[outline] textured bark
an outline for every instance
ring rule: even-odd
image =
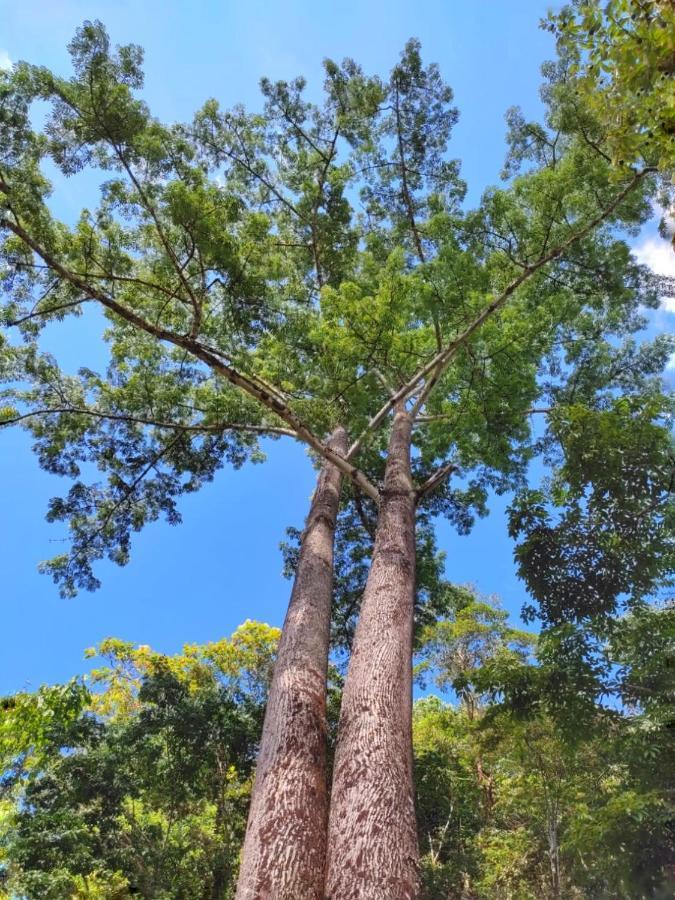
[[[326,688],[333,576],[334,535],[342,475],[332,463],[325,462],[322,469],[303,536],[299,560],[287,616],[285,620],[267,706],[237,890],[237,900],[323,900],[325,868],[327,816],[326,751]],[[347,451],[347,433],[341,428],[334,433],[328,446],[343,456]]]
[[[394,420],[371,567],[364,594],[343,695],[333,780],[328,838],[326,897],[333,900],[408,900],[418,895],[418,853],[412,779],[412,637],[415,573],[415,500],[410,471],[411,418],[403,408],[397,410]]]

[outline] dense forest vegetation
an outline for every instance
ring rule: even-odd
[[[675,5],[669,0],[579,0],[544,23],[557,37],[558,57],[543,67],[542,121],[529,121],[517,107],[507,113],[507,155],[499,186],[488,188],[473,209],[448,144],[459,113],[437,65],[424,63],[419,42],[410,39],[387,78],[368,74],[353,60],[325,61],[322,97],[310,101],[304,79],[261,83],[261,110],[224,109],[212,98],[188,122],[163,124],[143,100],[143,51],[133,43],[114,48],[102,22],[84,22],[69,46],[73,70],[65,76],[25,61],[0,74],[1,426],[28,429],[41,467],[70,481],[47,515],[68,527],[67,550],[42,565],[66,597],[98,588],[98,561],[128,562],[135,534],[160,518],[177,525],[182,495],[202,489],[223,468],[262,460],[270,439],[298,441],[317,463],[317,482],[303,531],[290,529],[284,558],[293,586],[283,629],[247,622],[233,636],[169,657],[110,638],[91,652],[104,660],[90,677],[4,698],[0,713],[0,876],[7,898],[128,897],[273,900],[412,900],[416,898],[664,898],[673,895],[674,507],[673,399],[664,376],[675,342],[655,329],[653,312],[675,285],[636,262],[628,243],[658,210],[664,235],[672,224],[675,160]],[[509,496],[508,523],[532,634],[516,629],[494,601],[455,583],[436,542],[441,517],[465,535],[496,494]],[[107,364],[68,375],[43,347],[42,329],[95,311],[106,326],[97,339]],[[98,184],[74,225],[58,220],[49,182],[84,172]],[[412,702],[414,680],[429,694]]]
[[[416,793],[424,900],[496,898],[634,898],[672,896],[674,836],[669,801],[675,770],[667,695],[673,690],[672,647],[675,611],[661,610],[622,620],[593,669],[566,673],[574,704],[559,705],[562,676],[546,640],[512,628],[496,602],[463,588],[452,590],[454,613],[421,630],[416,671],[418,680],[437,691],[415,701],[413,721]],[[228,639],[200,646],[187,646],[175,657],[113,639],[87,652],[98,664],[87,678],[5,698],[0,729],[0,763],[5,771],[0,822],[0,896],[48,900],[67,898],[219,900],[233,896],[250,795],[251,780],[279,631],[249,620]],[[342,678],[338,666],[331,671],[330,722],[334,737]]]

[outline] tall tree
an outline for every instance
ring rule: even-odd
[[[141,86],[140,50],[129,46],[112,54],[105,31],[99,23],[85,25],[71,45],[76,75],[67,81],[23,65],[3,85],[3,116],[13,129],[5,144],[0,182],[9,231],[20,240],[6,243],[12,269],[7,320],[30,340],[44,324],[95,300],[113,317],[109,334],[112,357],[107,379],[88,371],[70,380],[34,348],[5,348],[9,378],[20,372],[34,382],[21,411],[5,409],[5,420],[31,421],[46,468],[77,476],[82,460],[94,459],[109,476],[106,488],[76,484],[65,501],[55,501],[49,516],[71,518],[75,537],[72,552],[46,565],[66,593],[98,585],[90,564],[106,553],[119,564],[127,560],[130,533],[164,512],[171,523],[179,520],[174,497],[209,480],[226,459],[236,466],[257,453],[257,435],[303,435],[328,458],[311,511],[261,744],[260,788],[254,807],[241,895],[256,896],[263,890],[287,890],[290,896],[321,896],[327,813],[325,691],[332,579],[331,554],[341,475],[345,470],[376,492],[344,458],[347,451],[344,429],[325,445],[285,403],[295,387],[288,352],[304,353],[298,341],[311,313],[311,297],[349,262],[353,244],[333,160],[339,130],[358,127],[359,97],[349,126],[348,79],[359,82],[359,71],[333,72],[325,110],[312,109],[300,99],[301,85],[265,85],[266,118],[220,113],[215,103],[208,104],[190,128],[162,128],[130,90]],[[93,161],[116,176],[102,187],[102,208],[93,216],[85,212],[70,239],[42,213],[43,230],[25,231],[30,215],[20,188],[24,174],[40,194],[37,164],[46,152],[67,175]],[[29,103],[39,97],[54,104],[45,143],[28,128]],[[263,338],[277,328],[292,336],[275,367],[259,348]],[[262,834],[257,801],[272,797],[282,827]],[[287,169],[277,188],[269,182],[267,153],[285,153]],[[321,432],[343,411],[328,401],[313,418]],[[285,389],[271,387],[260,372],[267,366],[277,374]],[[20,314],[15,304],[32,291],[38,302]],[[333,135],[324,152],[317,148],[329,126]],[[284,427],[289,414],[300,430]],[[297,784],[290,785],[289,768],[297,772]],[[317,116],[302,129],[296,120]],[[287,865],[270,864],[283,853]],[[279,798],[293,797],[290,808]]]
[[[330,636],[334,536],[342,476],[333,463],[325,463],[312,504],[296,567],[294,585],[278,651],[256,768],[256,774],[237,895],[244,898],[266,897],[321,898],[324,884],[328,811],[326,691]],[[328,443],[332,450],[347,455],[347,436],[344,428],[338,428]]]
[[[142,84],[138,47],[111,48],[102,25],[86,23],[71,45],[76,74],[68,80],[24,63],[0,77],[0,219],[7,325],[21,330],[25,344],[4,343],[1,362],[8,385],[3,421],[28,424],[45,468],[79,478],[81,464],[93,461],[108,479],[104,486],[77,481],[65,498],[51,502],[50,517],[70,522],[73,549],[46,566],[66,592],[97,586],[91,565],[104,555],[125,563],[132,532],[162,514],[177,522],[177,497],[211,479],[226,460],[237,465],[256,453],[259,434],[294,436],[327,463],[322,483],[331,483],[330,515],[310,519],[286,634],[267,722],[263,775],[285,803],[279,760],[296,744],[282,741],[301,723],[323,724],[313,705],[289,703],[283,674],[297,666],[299,646],[317,677],[324,671],[325,619],[294,614],[304,607],[315,538],[328,551],[339,474],[345,476],[351,506],[378,522],[345,685],[336,751],[328,842],[326,894],[331,898],[416,896],[418,859],[412,787],[411,666],[416,568],[416,520],[445,514],[466,528],[474,512],[484,513],[487,492],[522,486],[529,461],[557,439],[558,405],[575,396],[578,362],[600,345],[632,355],[632,369],[608,367],[599,404],[610,394],[632,393],[648,428],[662,429],[659,375],[670,351],[667,342],[636,348],[628,337],[642,326],[640,307],[657,303],[654,280],[634,262],[617,232],[648,217],[655,173],[652,164],[615,171],[601,143],[584,140],[582,118],[570,113],[571,82],[564,64],[547,68],[547,121],[538,125],[512,112],[506,185],[486,192],[477,211],[462,211],[463,185],[446,149],[457,114],[437,66],[423,66],[417,41],[409,42],[387,81],[366,77],[354,62],[326,63],[325,104],[307,103],[302,80],[263,85],[263,113],[223,112],[210,100],[190,125],[161,126],[135,94]],[[310,852],[319,824],[295,828],[298,798],[281,812],[286,870],[270,888],[268,836],[260,825],[262,794],[255,801],[241,891],[246,897],[276,890],[305,897],[308,860],[313,886],[320,882],[321,855]],[[39,349],[40,328],[95,304],[105,314],[111,361],[104,377],[89,370],[68,378]],[[106,173],[99,206],[70,227],[53,219],[42,163],[48,158],[66,175],[87,167]],[[297,758],[298,786],[321,782],[299,759],[324,739],[314,730]],[[40,99],[50,108],[42,131],[31,127],[30,106]],[[350,443],[344,455],[325,438],[342,425]],[[324,611],[328,577],[321,578],[314,602]]]
[[[427,362],[402,385],[391,369],[394,345],[380,366],[394,385],[389,401],[369,424],[375,429],[389,411],[393,413],[374,548],[343,695],[332,793],[329,831],[327,891],[328,897],[414,897],[417,890],[417,852],[413,810],[410,743],[412,618],[415,574],[414,514],[436,488],[437,510],[451,506],[453,492],[442,483],[451,473],[474,474],[473,489],[517,485],[538,445],[530,442],[529,417],[539,412],[555,422],[548,400],[555,405],[558,383],[545,377],[548,367],[565,386],[573,385],[569,364],[559,362],[560,349],[588,347],[639,327],[634,300],[651,294],[649,279],[631,264],[627,248],[611,233],[618,223],[640,222],[651,169],[634,170],[619,179],[602,154],[585,142],[563,101],[569,88],[564,67],[549,66],[545,96],[550,108],[545,126],[526,122],[515,110],[510,116],[512,149],[508,162],[509,188],[487,192],[477,213],[459,217],[451,208],[453,173],[443,155],[452,118],[445,108],[450,98],[434,67],[423,69],[416,45],[409,45],[388,84],[389,107],[381,125],[381,143],[371,162],[376,184],[364,192],[373,228],[370,244],[373,253],[402,254],[405,284],[414,305],[414,318],[398,333],[425,344]],[[351,331],[362,341],[367,288],[358,293],[348,286],[342,288],[342,309],[349,310]],[[654,351],[646,347],[637,352],[658,394],[658,374],[666,362],[669,344],[664,342]],[[411,448],[415,445],[417,468],[429,467],[427,482],[415,489],[411,476]]]

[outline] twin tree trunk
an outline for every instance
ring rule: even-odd
[[[412,641],[415,580],[415,496],[410,472],[411,418],[404,408],[399,408],[394,418],[371,566],[363,598],[343,695],[334,768],[328,837],[326,899],[340,900],[410,900],[418,895],[418,852],[412,778]]]
[[[283,630],[265,718],[236,900],[412,900],[418,895],[418,856],[412,770],[412,640],[415,582],[415,498],[410,469],[411,417],[402,406],[394,416],[373,553],[343,695],[334,768],[327,841],[328,803],[326,777],[326,686],[333,576],[333,545],[341,482],[340,472],[328,462],[323,466],[305,530],[289,608]],[[347,452],[347,433],[338,428],[329,445],[343,456]]]
[[[236,896],[236,900],[324,900],[324,890],[328,806],[326,760],[327,739],[326,688],[333,580],[333,547],[342,476],[335,465],[324,463],[308,516],[288,611],[281,636],[265,717]],[[336,429],[328,445],[343,456],[347,454],[347,435],[343,428]]]

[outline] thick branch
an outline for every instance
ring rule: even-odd
[[[525,268],[523,272],[508,285],[501,294],[485,307],[471,322],[468,326],[426,364],[401,388],[396,392],[370,421],[363,433],[350,447],[348,458],[352,458],[359,450],[368,434],[379,426],[396,404],[406,400],[414,391],[421,381],[433,372],[416,403],[412,413],[416,416],[449,363],[458,351],[489,317],[502,307],[521,285],[544,266],[560,257],[574,244],[585,237],[606,219],[645,176],[653,172],[654,168],[650,167],[636,173],[626,186],[605,209],[582,228],[557,247],[553,249]]]
[[[422,498],[433,491],[441,484],[455,471],[459,468],[453,463],[446,463],[435,471],[415,492],[418,504]]]
[[[232,384],[242,390],[289,425],[298,438],[307,444],[324,458],[332,462],[362,490],[378,503],[379,492],[366,476],[346,459],[327,447],[291,409],[281,398],[277,391],[262,385],[255,377],[242,374],[222,360],[215,351],[203,345],[191,336],[177,334],[155,325],[121,303],[73,274],[47,250],[39,245],[22,226],[6,219],[0,219],[0,227],[6,227],[20,238],[56,272],[78,289],[124,320],[160,340],[165,341],[186,350]]]

